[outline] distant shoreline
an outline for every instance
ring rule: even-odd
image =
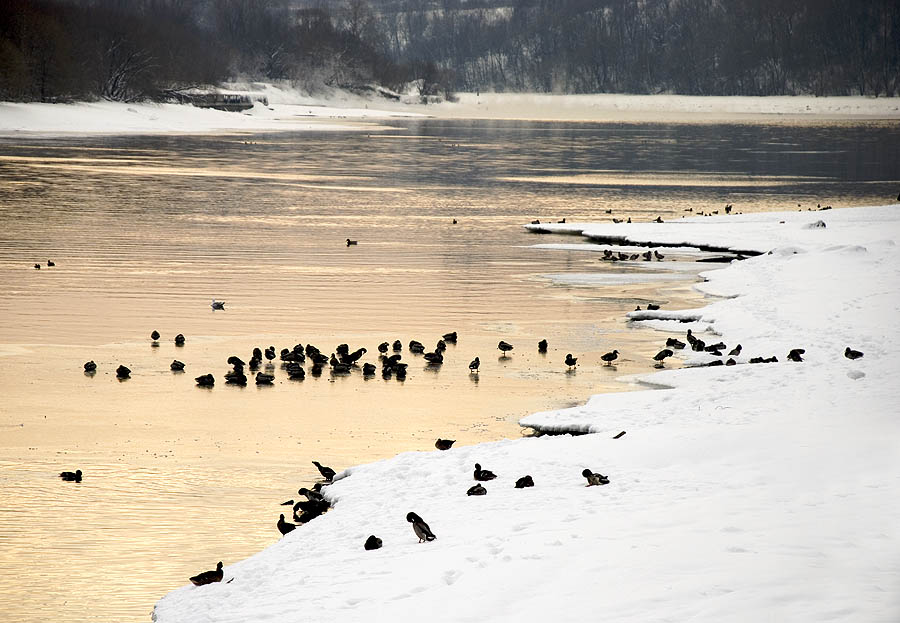
[[[759,123],[814,124],[900,121],[900,98],[784,96],[748,97],[661,95],[574,95],[471,93],[459,94],[458,101],[424,105],[410,99],[407,103],[365,98],[338,92],[327,98],[316,98],[272,88],[268,106],[259,105],[244,113],[226,112],[175,104],[102,102],[65,104],[24,103],[0,102],[0,136],[138,134],[299,131],[380,131],[388,128],[383,121],[400,118],[428,118],[610,123]]]

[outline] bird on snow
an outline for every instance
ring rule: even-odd
[[[682,342],[676,338],[667,338],[666,343],[666,347],[669,347],[680,350],[685,348],[686,344]]]
[[[515,484],[515,488],[521,488],[534,487],[534,483],[533,479],[529,474],[518,479]]]
[[[320,473],[326,481],[331,482],[336,474],[335,470],[329,467],[321,465],[318,461],[311,461],[316,466]]]
[[[805,349],[799,348],[801,349],[792,349],[787,356],[787,359],[793,362],[803,362],[802,355],[805,354]]]
[[[611,365],[613,361],[618,358],[618,353],[617,349],[607,353],[601,356],[601,359],[606,362],[606,365]]]
[[[474,471],[474,479],[480,481],[489,481],[495,479],[497,476],[492,472],[488,470],[482,470],[480,464],[476,463]]]
[[[406,517],[408,522],[412,523],[415,534],[419,537],[419,542],[428,541],[432,541],[436,539],[436,537],[426,523],[416,514],[410,511]]]
[[[444,439],[438,438],[435,443],[435,447],[439,450],[449,450],[455,442],[455,440]]]
[[[501,340],[498,345],[498,349],[502,351],[504,358],[507,352],[513,350],[513,346],[506,342]]]
[[[586,486],[603,485],[610,483],[608,477],[602,475],[602,474],[593,472],[589,469],[583,469],[582,475],[587,479],[588,485]]]
[[[731,350],[728,354],[729,357],[739,356],[741,352],[742,348],[742,344],[739,344]]]
[[[218,562],[215,570],[208,570],[190,578],[190,581],[196,586],[200,586],[209,584],[219,582],[223,579],[223,562]]]
[[[570,353],[566,355],[565,362],[566,364],[570,369],[576,366],[577,358],[573,357],[571,353]]]
[[[467,496],[475,496],[486,495],[487,491],[481,484],[477,484],[470,487],[467,491]]]
[[[854,350],[847,346],[844,352],[844,356],[849,359],[854,360],[863,357],[864,355],[862,352]]]
[[[477,373],[479,369],[480,365],[480,360],[477,356],[470,362],[469,367],[470,371],[473,372]]]
[[[364,545],[364,549],[368,551],[376,550],[382,548],[382,540],[374,535],[370,535],[366,541]]]
[[[280,517],[277,523],[277,527],[281,534],[285,535],[296,529],[297,525],[285,521],[284,514],[280,514]]]
[[[74,472],[66,471],[60,472],[59,476],[62,480],[72,482],[82,482],[82,471],[79,469]]]

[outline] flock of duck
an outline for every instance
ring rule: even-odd
[[[307,499],[296,502],[292,499],[281,504],[294,506],[294,524],[286,520],[283,512],[275,525],[283,536],[295,530],[299,524],[306,523],[330,509],[330,504],[322,493],[323,487],[332,484],[336,471],[313,460],[323,479],[310,489],[304,487],[299,489],[298,493]],[[466,491],[467,496],[481,496],[487,494],[487,490],[481,483],[498,479],[496,474],[477,463],[474,466],[473,479],[477,482]],[[433,541],[437,538],[430,526],[416,512],[408,512],[406,517],[420,543]],[[198,586],[220,582],[224,579],[223,562],[219,561],[215,570],[204,571],[190,578],[191,583]],[[587,486],[607,485],[610,481],[608,477],[586,468],[580,473],[587,481]],[[380,549],[383,545],[383,540],[373,534],[368,537],[363,545],[364,550],[369,551]],[[521,489],[535,486],[532,476],[526,475],[516,479],[514,488]],[[450,440],[438,439],[434,445],[440,450],[449,450],[454,441]],[[625,433],[621,433],[615,437],[619,438]]]

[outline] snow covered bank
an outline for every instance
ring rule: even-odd
[[[900,369],[894,360],[900,341],[894,326],[900,307],[900,266],[895,257],[900,234],[900,205],[802,215],[807,221],[822,218],[828,226],[810,233],[792,214],[777,215],[768,240],[761,238],[762,214],[680,222],[679,238],[772,252],[705,273],[704,291],[723,297],[700,311],[702,321],[674,327],[680,337],[689,325],[704,339],[743,345],[740,363],[757,354],[778,356],[779,363],[665,371],[644,379],[672,389],[594,396],[584,406],[525,417],[524,425],[595,432],[591,435],[530,438],[438,451],[411,453],[352,469],[326,491],[336,508],[243,562],[225,561],[225,583],[177,589],[158,602],[153,616],[158,623],[290,620],[298,617],[326,621],[585,621],[894,621],[900,616],[900,453],[896,452],[900,429]],[[498,474],[484,497],[467,497],[475,461]],[[420,544],[404,517],[412,510],[429,523],[438,540]],[[610,485],[585,488],[584,467],[608,475]],[[369,552],[362,547],[369,533],[384,539],[384,548]],[[784,357],[791,348],[806,348],[803,363],[786,362]],[[516,478],[531,474],[535,488],[513,489]],[[848,344],[866,354],[853,362],[842,355]]]

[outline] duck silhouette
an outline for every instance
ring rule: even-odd
[[[618,357],[618,353],[617,349],[607,353],[601,356],[601,360],[605,361],[608,366],[612,364]]]
[[[358,241],[354,240],[352,240],[348,238],[347,240],[346,238],[346,246],[351,246],[358,245]]]
[[[439,450],[449,450],[455,442],[455,440],[444,439],[438,438],[435,443],[435,447]]]
[[[150,336],[153,341],[156,342],[160,339],[160,335],[158,331],[154,330],[153,330]]]
[[[567,354],[565,359],[565,363],[570,369],[576,366],[577,360],[576,356],[574,358],[570,352],[569,354]]]
[[[533,479],[529,474],[518,479],[515,484],[515,488],[521,488],[534,487],[534,483]]]
[[[509,351],[513,350],[514,347],[510,344],[506,342],[501,340],[498,344],[498,348],[503,354],[502,356],[506,357]]]
[[[84,371],[90,373],[95,372],[97,368],[97,365],[92,359],[84,364]]]
[[[377,350],[382,354],[384,354],[388,352],[389,346],[388,342],[382,342],[382,343],[378,345]]]
[[[442,338],[445,342],[450,343],[457,343],[458,337],[456,330],[443,335]]]
[[[370,535],[364,545],[364,550],[369,551],[380,549],[382,546],[382,540],[374,535]]]
[[[170,370],[177,372],[184,371],[185,365],[184,363],[178,360],[173,360],[170,366]]]
[[[76,482],[80,483],[82,480],[82,471],[79,469],[74,472],[66,471],[60,472],[59,476],[63,481]]]
[[[543,339],[538,342],[538,352],[541,353],[547,353],[548,343],[546,339]]]
[[[476,484],[471,487],[467,490],[467,496],[478,496],[487,494],[487,490],[480,484]]]
[[[117,378],[122,379],[126,379],[130,378],[131,370],[127,367],[123,365],[119,365],[116,371]]]
[[[480,464],[476,463],[473,475],[475,480],[480,481],[489,481],[495,479],[497,476],[492,472],[488,470],[483,470]]]
[[[185,342],[185,336],[180,333],[175,336],[174,341],[175,345],[178,346],[183,346]]]
[[[742,346],[743,345],[739,344],[737,346],[732,349],[728,352],[728,356],[731,357],[739,356],[742,350]]]
[[[329,467],[321,465],[318,461],[311,461],[315,465],[322,476],[326,481],[331,482],[336,474],[335,470]]]
[[[844,356],[849,359],[854,360],[858,359],[863,357],[865,355],[860,351],[854,350],[849,347],[845,347]]]
[[[588,483],[587,486],[604,485],[609,483],[609,479],[601,474],[592,472],[590,469],[583,469],[582,475],[586,478]]]
[[[55,265],[55,263],[51,260],[48,259],[46,265],[49,267],[54,267]]]
[[[435,540],[437,536],[435,536],[426,522],[414,512],[409,512],[406,517],[407,521],[412,524],[414,531],[420,542],[429,542]]]
[[[269,385],[273,384],[274,379],[274,375],[269,374],[261,372],[257,372],[255,379],[256,385]]]
[[[195,378],[195,381],[198,386],[205,387],[212,387],[215,382],[214,378],[212,374],[205,374]]]
[[[224,310],[225,308],[225,301],[218,301],[214,299],[213,299],[211,303],[211,308],[214,310]]]
[[[480,358],[476,356],[469,364],[469,370],[472,372],[477,373],[479,369],[480,365]]]
[[[285,517],[282,513],[276,525],[281,534],[285,535],[291,532],[296,529],[297,525],[285,521]]]
[[[792,349],[787,356],[787,359],[793,362],[803,362],[802,355],[805,354],[805,349],[799,348],[801,349]]]
[[[200,586],[209,584],[219,582],[223,579],[223,562],[218,562],[215,570],[208,570],[190,578],[191,583],[196,586]]]
[[[664,360],[668,357],[670,357],[674,355],[673,351],[669,349],[663,349],[652,358],[659,363],[658,364],[661,368],[664,364]]]

